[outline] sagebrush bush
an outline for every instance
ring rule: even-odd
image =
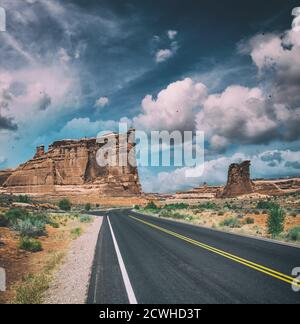
[[[40,241],[36,239],[28,237],[21,237],[19,242],[18,246],[20,249],[32,252],[37,252],[42,251],[42,245]]]
[[[295,241],[300,241],[300,226],[295,226],[297,227],[294,227],[290,229],[289,230],[287,235],[288,239]]]
[[[284,211],[280,206],[276,204],[269,210],[268,222],[267,223],[268,229],[268,233],[274,236],[278,235],[283,232],[284,228],[285,215]]]
[[[44,221],[37,219],[31,218],[27,218],[29,219],[22,220],[18,220],[12,227],[13,229],[21,234],[21,236],[36,237],[42,236],[46,234],[45,223]]]
[[[241,226],[241,224],[237,217],[231,217],[227,218],[225,220],[221,221],[219,225],[222,226],[224,226],[232,228],[240,228]]]
[[[80,221],[80,222],[84,223],[88,223],[92,221],[92,217],[87,215],[82,215],[82,217],[81,215],[79,219]]]
[[[62,199],[59,203],[58,205],[61,210],[66,211],[70,211],[72,206],[70,200],[68,199]]]
[[[5,216],[4,216],[6,220],[7,220],[10,225],[13,225],[17,223],[19,219],[20,220],[24,220],[29,217],[29,213],[25,210],[20,208],[13,208],[6,212]]]

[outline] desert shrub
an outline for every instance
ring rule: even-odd
[[[260,215],[260,211],[259,210],[255,210],[254,213],[256,215]]]
[[[243,219],[244,217],[244,215],[242,214],[240,214],[236,217],[239,219]]]
[[[184,219],[189,216],[178,213],[173,213],[171,214],[170,214],[172,218],[179,219]]]
[[[294,227],[290,229],[289,230],[287,235],[288,239],[295,241],[300,241],[300,226],[295,226],[297,227]]]
[[[200,204],[199,203],[198,208],[203,209],[207,209],[214,210],[218,208],[218,207],[215,203],[209,202],[205,202],[207,203]]]
[[[24,283],[19,286],[16,290],[16,294],[15,303],[18,304],[41,304],[42,302],[42,296],[45,291],[49,288],[50,278],[45,274],[40,274],[36,276],[31,275],[27,276],[24,280]]]
[[[71,209],[71,203],[69,199],[62,199],[59,203],[58,205],[60,209],[66,211],[70,211]]]
[[[72,229],[70,233],[71,233],[71,238],[74,240],[78,238],[80,235],[81,237],[82,231],[83,230],[79,227],[78,227],[74,229]]]
[[[42,251],[42,245],[40,241],[36,239],[28,237],[24,236],[26,237],[21,237],[19,242],[18,246],[20,249],[32,252],[37,252]]]
[[[174,204],[168,204],[163,207],[166,209],[172,210],[175,209],[185,209],[189,208],[189,205],[184,203],[178,203]]]
[[[140,206],[139,205],[135,205],[134,208],[136,210],[140,210]]]
[[[11,209],[7,212],[6,212],[5,216],[4,216],[6,220],[7,220],[10,225],[12,225],[16,224],[18,220],[24,220],[29,217],[29,213],[25,210],[20,208],[14,208],[12,209]]]
[[[9,224],[8,220],[5,218],[5,215],[0,214],[0,227],[7,227]]]
[[[259,209],[265,209],[269,210],[277,206],[278,204],[269,200],[260,200],[257,204],[256,208]]]
[[[86,223],[90,223],[92,221],[92,217],[88,215],[83,215],[81,216],[80,216],[79,220],[81,221],[79,222]]]
[[[90,203],[87,203],[84,208],[86,212],[87,211],[90,211],[92,207]]]
[[[29,203],[27,204],[31,203],[31,198],[30,200],[29,196],[25,195],[19,195],[16,200],[17,202],[22,203]]]
[[[148,203],[146,207],[145,208],[145,209],[150,210],[155,210],[159,209],[157,205],[152,201],[153,202]]]
[[[227,218],[221,222],[220,223],[219,225],[222,226],[224,226],[232,228],[240,228],[241,226],[241,224],[237,217],[231,217]]]
[[[297,212],[291,212],[289,215],[292,217],[297,217]]]
[[[37,237],[42,236],[46,234],[45,226],[45,222],[42,221],[38,219],[30,218],[28,218],[24,220],[18,220],[12,227],[15,231],[19,232],[22,236],[35,237]]]
[[[60,227],[59,223],[55,222],[51,222],[50,225],[51,227],[55,228],[59,228]]]
[[[218,216],[223,216],[225,214],[224,211],[219,211],[218,214]]]
[[[224,208],[227,210],[237,210],[238,208],[237,206],[233,204],[233,201],[229,202],[231,203],[226,202],[224,205]]]
[[[163,210],[160,211],[159,216],[162,217],[171,217],[169,216],[173,213],[168,210],[163,209]]]
[[[277,204],[269,210],[269,215],[267,224],[268,228],[268,233],[272,235],[273,236],[279,235],[284,229],[284,225],[285,215],[284,210]]]
[[[253,219],[255,218],[247,217],[244,222],[246,223],[244,224],[254,224],[255,220]]]

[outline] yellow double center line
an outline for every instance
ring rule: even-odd
[[[163,232],[197,246],[222,256],[226,258],[241,264],[275,278],[300,288],[300,280],[284,274],[280,272],[274,270],[234,255],[213,247],[190,238],[169,230],[133,216],[128,216],[131,218],[147,225],[162,232]]]

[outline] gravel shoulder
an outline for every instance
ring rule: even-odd
[[[96,245],[103,218],[101,217],[96,217],[94,221],[84,233],[72,243],[70,248],[66,256],[63,264],[55,274],[52,282],[44,297],[44,304],[83,304],[86,302],[87,294],[91,273]]]

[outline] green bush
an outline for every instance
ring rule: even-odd
[[[259,209],[266,209],[268,210],[273,208],[277,206],[278,206],[278,204],[269,200],[263,201],[265,200],[262,200],[258,202],[256,208]]]
[[[289,230],[287,235],[288,239],[295,241],[300,241],[300,226],[295,226],[297,227],[294,227],[290,229]]]
[[[27,237],[21,237],[19,243],[18,247],[23,250],[29,251],[32,252],[37,252],[42,251],[42,246],[41,242],[33,238]]]
[[[149,203],[148,203],[146,207],[145,208],[145,209],[150,210],[155,210],[159,209],[153,201]]]
[[[17,224],[18,220],[24,220],[29,217],[29,213],[25,210],[20,208],[13,208],[15,209],[11,209],[7,212],[6,213],[4,217],[8,221],[9,225],[12,225]]]
[[[218,207],[215,203],[209,202],[205,202],[207,203],[199,204],[198,207],[200,209],[207,209],[214,210],[218,208]]]
[[[83,215],[81,216],[80,216],[79,220],[81,221],[79,222],[86,223],[90,223],[92,221],[92,217],[87,215]]]
[[[62,210],[66,211],[70,211],[71,209],[71,201],[70,203],[69,199],[62,199],[59,203],[59,208]]]
[[[71,236],[73,240],[77,239],[80,235],[81,237],[82,231],[83,230],[79,227],[76,228],[71,230]]]
[[[247,217],[244,222],[246,223],[244,224],[254,224],[255,220],[253,219],[255,218]]]
[[[174,204],[168,204],[163,207],[165,209],[173,210],[174,209],[188,209],[189,207],[189,205],[184,203],[178,203]]]
[[[32,218],[28,218],[24,220],[19,220],[12,226],[13,230],[17,231],[18,232],[23,236],[33,237],[37,237],[42,236],[46,234],[45,224],[46,223],[38,219]]]
[[[87,211],[90,211],[92,207],[90,203],[87,203],[84,208],[86,212]]]
[[[219,225],[222,226],[224,226],[232,228],[240,228],[241,226],[241,224],[237,217],[231,217],[227,218],[221,222],[220,223]]]
[[[231,203],[227,202],[224,204],[224,209],[227,210],[236,210],[239,208],[237,206]]]
[[[284,229],[284,225],[285,215],[284,210],[277,204],[269,210],[268,223],[267,221],[268,229],[268,233],[272,235],[274,238],[277,234],[278,236]]]
[[[31,199],[26,195],[19,195],[16,201],[20,203],[29,203],[27,204],[31,203]]]
[[[134,208],[136,210],[140,210],[140,206],[139,205],[135,205]]]
[[[51,222],[50,225],[51,227],[55,228],[59,228],[60,227],[59,223],[55,222]]]

